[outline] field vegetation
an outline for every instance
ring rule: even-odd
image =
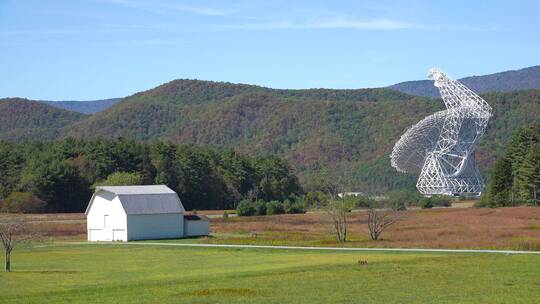
[[[318,246],[374,247],[490,249],[540,250],[540,209],[533,207],[509,207],[496,209],[458,208],[412,209],[399,212],[403,214],[399,223],[387,229],[378,241],[371,241],[367,225],[367,212],[354,210],[349,216],[348,231],[349,241],[342,244],[337,241],[333,229],[332,219],[324,212],[309,212],[305,214],[294,214],[242,217],[235,216],[234,211],[227,211],[230,215],[226,219],[222,218],[223,211],[198,211],[198,214],[208,214],[211,221],[211,237],[198,239],[170,240],[174,242],[279,245]],[[37,214],[24,216],[32,229],[41,235],[43,240],[56,240],[69,241],[86,240],[86,222],[83,214]],[[472,204],[466,201],[460,204]],[[0,220],[7,215],[0,215]]]

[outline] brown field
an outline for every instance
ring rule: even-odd
[[[355,211],[350,215],[349,224],[350,241],[344,246],[359,247],[448,248],[489,248],[531,250],[540,250],[540,207],[513,207],[511,208],[483,209],[469,208],[444,208],[428,210],[405,210],[403,220],[383,233],[382,240],[372,241],[368,239],[365,211]],[[306,214],[251,217],[231,217],[226,220],[211,217],[212,237],[189,241],[212,243],[263,244],[313,246],[337,246],[333,237],[331,222],[326,214],[310,212]],[[40,214],[38,215],[24,215],[32,228],[45,238],[65,240],[86,240],[86,230],[84,214]],[[204,212],[199,211],[199,214],[222,214],[222,211]],[[10,215],[0,215],[0,219]]]
[[[349,224],[351,242],[345,246],[364,247],[444,248],[499,248],[529,250],[540,250],[540,208],[530,207],[515,207],[491,209],[461,208],[460,209],[446,208],[427,210],[407,210],[403,220],[383,233],[382,240],[372,241],[368,239],[365,212],[360,211],[351,213]],[[295,243],[301,245],[336,245],[332,233],[332,226],[329,218],[323,213],[309,213],[298,215],[285,215],[245,218],[215,219],[212,223],[212,230],[216,235],[216,239],[209,239],[208,242],[223,242],[262,243],[269,242],[275,244]]]

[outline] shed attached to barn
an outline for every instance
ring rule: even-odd
[[[164,185],[152,185],[148,186],[103,186],[97,187],[86,209],[88,241],[122,241],[152,239],[167,239],[194,236],[208,235],[210,228],[209,220],[205,217],[199,216],[187,215],[178,195],[171,189]]]

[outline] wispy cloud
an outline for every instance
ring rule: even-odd
[[[476,31],[480,32],[491,31],[496,31],[497,29],[493,27],[479,27],[467,25],[433,25],[416,23],[390,19],[362,19],[340,18],[324,19],[303,22],[286,20],[282,21],[269,21],[254,23],[244,23],[212,26],[211,29],[221,31],[233,30],[246,31],[259,31],[282,30],[306,30],[329,29],[347,29],[352,30],[375,31],[410,30],[416,30],[435,31],[442,30],[465,31]]]
[[[103,23],[91,27],[83,28],[78,28],[62,29],[58,28],[46,29],[42,28],[38,29],[8,30],[0,31],[0,35],[68,35],[91,34],[105,34],[128,33],[147,33],[173,31],[175,27],[169,24],[127,24]]]
[[[148,46],[166,46],[183,45],[190,44],[190,42],[188,41],[171,40],[163,39],[147,39],[145,40],[138,40],[126,41],[125,44],[143,45]]]
[[[385,19],[355,20],[349,19],[330,19],[326,20],[322,20],[303,22],[282,21],[258,23],[248,23],[233,25],[222,25],[214,26],[214,29],[219,30],[292,30],[327,29],[343,29],[366,30],[393,30],[416,29],[424,28],[422,25],[399,21],[395,20]]]
[[[185,12],[197,14],[201,15],[216,16],[225,16],[228,12],[224,10],[208,7],[184,4],[175,2],[166,1],[158,0],[154,1],[134,0],[98,0],[96,1],[101,2],[118,5],[147,12],[159,14],[172,14],[180,12]]]

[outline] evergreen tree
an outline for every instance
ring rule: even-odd
[[[532,203],[536,205],[540,205],[540,157],[540,144],[536,144],[530,148],[517,171],[516,187],[520,197],[524,200]]]
[[[495,164],[492,170],[488,184],[486,193],[482,199],[485,204],[491,207],[504,206],[508,205],[511,201],[512,181],[512,166],[510,161],[505,158],[500,158]]]
[[[540,197],[539,193],[540,183],[540,124],[535,124],[528,127],[518,129],[511,138],[506,149],[505,156],[496,162],[491,173],[486,193],[482,198],[482,202],[489,206],[508,206],[513,204],[526,202],[538,205]]]

